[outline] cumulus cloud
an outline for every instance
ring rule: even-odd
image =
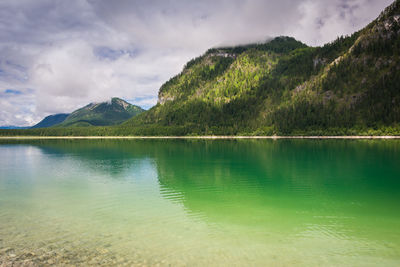
[[[209,48],[214,46],[240,44],[265,40],[273,36],[284,35],[292,36],[310,45],[318,45],[331,41],[340,35],[349,34],[361,28],[374,19],[392,0],[322,0],[318,1],[304,0],[206,0],[202,1],[178,0],[72,0],[68,1],[58,0],[2,0],[0,4],[0,106],[0,125],[31,125],[47,115],[60,112],[70,112],[77,108],[92,102],[104,101],[114,96],[121,97],[131,102],[148,108],[156,103],[158,90],[162,83],[179,72],[188,60],[199,55]]]

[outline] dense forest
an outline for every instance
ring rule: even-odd
[[[212,48],[201,56],[188,62],[181,73],[167,81],[159,90],[159,100],[157,105],[119,125],[110,127],[54,128],[27,130],[2,130],[0,135],[203,135],[396,135],[400,135],[400,1],[397,0],[382,13],[378,18],[363,29],[349,36],[343,36],[321,47],[310,47],[290,37],[278,37],[265,43],[231,47]]]

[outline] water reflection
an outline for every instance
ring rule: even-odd
[[[0,154],[8,162],[7,166],[1,165],[8,177],[1,177],[0,183],[2,192],[23,189],[26,200],[54,213],[55,219],[68,221],[67,227],[83,221],[94,228],[121,234],[114,237],[103,237],[113,246],[121,247],[121,251],[132,245],[133,239],[141,241],[135,247],[144,247],[158,255],[169,255],[168,243],[179,243],[177,236],[182,235],[192,243],[185,245],[187,255],[204,245],[217,247],[229,243],[232,247],[223,251],[229,255],[243,251],[258,252],[260,261],[275,250],[290,251],[296,259],[294,248],[300,249],[308,257],[325,255],[329,250],[333,255],[369,255],[380,259],[389,255],[393,259],[400,259],[400,235],[398,207],[400,203],[400,142],[395,140],[381,141],[309,140],[219,140],[215,141],[193,140],[38,140],[21,142],[1,141]],[[16,171],[21,161],[26,165],[24,178]],[[18,149],[24,150],[24,157],[12,162],[12,153],[22,155]],[[0,209],[13,201],[0,197]],[[53,199],[54,203],[42,203],[44,198]],[[86,243],[93,239],[93,235],[88,235]],[[13,187],[9,184],[10,180],[18,183]],[[62,207],[62,214],[56,213]],[[179,211],[182,206],[184,214]]]
[[[75,163],[108,176],[122,179],[127,176],[127,170],[134,174],[137,163],[146,162],[148,168],[155,168],[161,191],[167,198],[176,198],[176,193],[184,198],[180,199],[191,212],[208,213],[210,217],[214,216],[211,210],[215,209],[215,216],[219,217],[219,210],[234,209],[244,206],[259,206],[265,205],[300,211],[303,206],[308,210],[327,212],[331,209],[351,209],[347,212],[360,212],[367,208],[373,212],[391,214],[399,203],[400,181],[399,177],[400,171],[400,144],[397,140],[381,141],[351,141],[335,140],[315,141],[299,140],[261,141],[244,140],[237,141],[163,140],[37,140],[17,143],[28,143],[30,148],[34,147],[39,148],[44,155],[61,160],[74,159]],[[390,203],[383,211],[379,204]],[[202,205],[202,202],[210,202],[214,205]],[[199,208],[212,209],[207,212]]]
[[[337,141],[246,141],[232,142],[226,142],[181,144],[164,151],[160,150],[156,158],[160,184],[169,199],[171,192],[179,192],[183,197],[182,201],[189,212],[200,216],[212,222],[235,224],[242,227],[251,226],[255,236],[262,234],[280,233],[289,238],[296,235],[313,236],[316,232],[331,237],[353,239],[370,238],[372,232],[376,232],[376,220],[380,221],[382,227],[394,227],[398,222],[397,210],[400,203],[400,182],[398,178],[400,173],[398,147],[392,143]],[[399,234],[396,230],[394,241],[398,242]],[[395,224],[391,219],[396,218]]]

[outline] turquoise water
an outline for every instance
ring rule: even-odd
[[[400,141],[394,140],[198,140],[39,140],[35,141],[0,141],[0,264],[52,265],[96,265],[227,266],[400,266]]]

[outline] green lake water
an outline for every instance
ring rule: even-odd
[[[106,265],[217,266],[400,266],[400,140],[135,140],[38,140],[34,141],[0,141],[0,265]]]

